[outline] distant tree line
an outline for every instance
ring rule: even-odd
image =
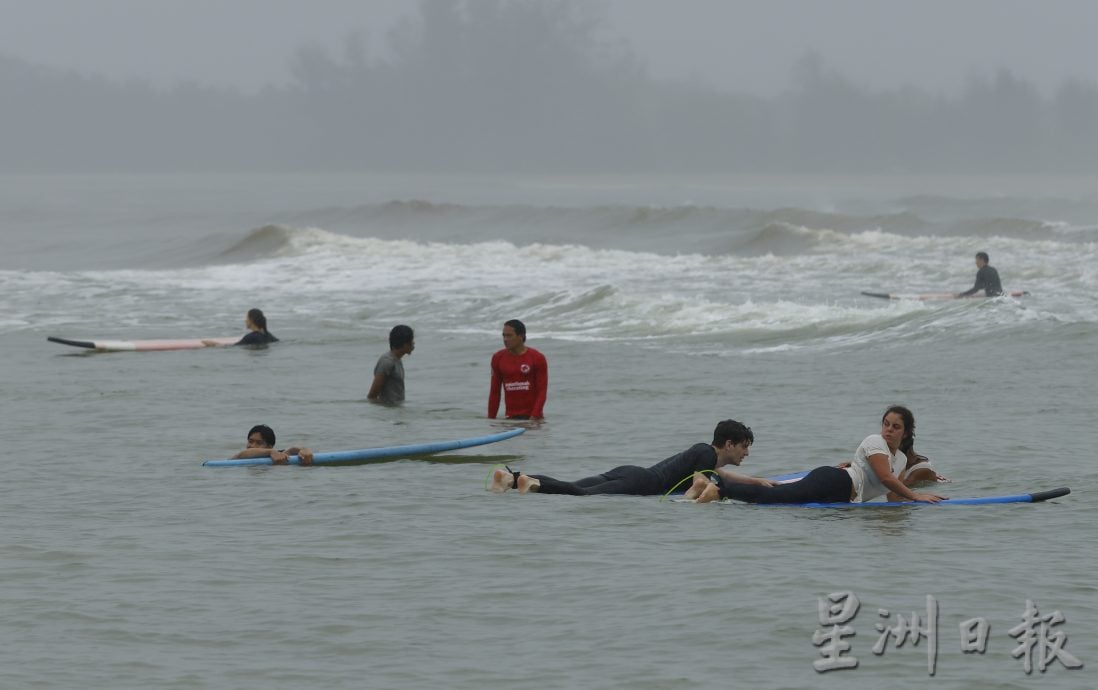
[[[43,68],[0,55],[0,170],[10,172],[63,171],[362,171],[581,172],[636,171],[671,172],[1098,172],[1098,87],[1091,82],[1067,81],[1047,99],[1031,84],[1005,70],[970,82],[960,95],[948,96],[910,87],[879,91],[857,86],[809,54],[798,63],[787,91],[773,99],[718,91],[705,86],[653,80],[626,49],[609,47],[597,38],[597,19],[580,16],[583,7],[565,1],[511,2],[468,0],[451,3],[421,1],[418,16],[406,20],[389,35],[385,58],[372,58],[362,37],[350,35],[340,56],[311,45],[300,48],[291,61],[292,84],[248,94],[187,83],[164,91],[141,82],[118,84],[100,78]]]

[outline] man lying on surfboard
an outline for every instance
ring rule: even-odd
[[[493,472],[490,490],[501,493],[513,488],[524,494],[528,492],[585,496],[602,494],[647,495],[661,495],[690,480],[691,474],[703,472],[718,472],[725,480],[768,487],[774,485],[770,480],[750,477],[722,469],[727,464],[739,466],[749,453],[749,448],[754,439],[751,429],[738,421],[729,419],[721,422],[715,427],[711,444],[699,443],[650,467],[627,465],[614,468],[604,473],[572,482],[567,482],[543,475],[529,475],[500,468]]]
[[[309,449],[304,447],[292,447],[282,450],[275,450],[276,437],[275,433],[269,426],[260,424],[253,427],[248,431],[246,448],[233,456],[233,459],[264,457],[270,457],[274,464],[287,464],[289,456],[294,455],[299,456],[301,465],[312,465],[314,453]]]

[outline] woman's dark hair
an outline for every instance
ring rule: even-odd
[[[247,435],[248,439],[253,434],[258,432],[268,447],[274,447],[276,442],[276,436],[274,431],[267,425],[260,424],[255,426],[250,429]]]
[[[903,451],[909,450],[913,446],[914,438],[915,421],[913,414],[908,408],[898,405],[894,405],[887,408],[882,417],[882,423],[888,415],[893,413],[899,415],[902,419],[904,423],[904,435],[898,448]]]
[[[263,312],[257,308],[252,308],[247,313],[247,318],[264,333],[267,333],[267,321]]]
[[[505,322],[503,326],[510,326],[518,336],[520,336],[525,342],[526,336],[526,328],[523,322],[517,319],[512,319]]]

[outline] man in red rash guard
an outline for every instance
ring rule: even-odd
[[[506,409],[505,416],[509,419],[543,419],[543,408],[546,400],[548,381],[548,366],[546,358],[539,351],[526,346],[526,326],[520,321],[514,318],[503,325],[502,336],[505,347],[494,354],[491,360],[491,385],[488,409],[488,418],[496,418],[500,403],[500,390],[502,386]]]

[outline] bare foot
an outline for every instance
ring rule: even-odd
[[[540,488],[540,480],[522,474],[518,476],[517,486],[519,493],[524,494],[531,492],[537,492]]]
[[[700,494],[696,499],[696,503],[706,503],[721,499],[718,486],[715,484],[711,483],[708,486],[704,487]]]
[[[695,473],[693,477],[693,481],[691,485],[685,493],[685,498],[690,500],[697,499],[706,486],[710,485],[711,483],[707,476],[702,473]]]
[[[501,468],[497,468],[493,473],[490,486],[490,490],[497,493],[501,493],[505,492],[513,487],[513,474],[505,469]]]

